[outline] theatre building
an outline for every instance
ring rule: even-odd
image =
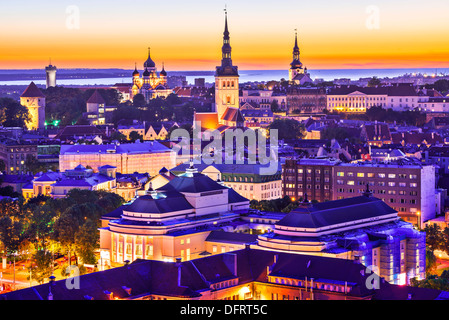
[[[239,210],[249,209],[249,200],[237,194],[234,190],[223,185],[198,172],[196,168],[190,166],[185,173],[176,177],[159,189],[154,190],[150,187],[147,194],[139,197],[131,203],[123,206],[107,215],[103,216],[103,226],[100,230],[101,267],[109,266],[139,259],[151,259],[167,261],[175,261],[175,259],[190,260],[209,253],[206,249],[206,240],[212,230],[220,228],[234,230],[230,223],[240,217]]]

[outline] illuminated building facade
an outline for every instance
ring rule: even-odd
[[[150,186],[146,195],[140,196],[132,202],[107,215],[103,216],[103,226],[100,230],[100,240],[101,264],[102,268],[116,264],[123,264],[126,260],[133,261],[137,259],[150,259],[168,261],[175,261],[175,259],[189,260],[201,257],[206,251],[206,240],[212,230],[221,228],[239,218],[238,210],[244,210],[249,208],[249,200],[240,196],[233,190],[221,184],[198,172],[196,168],[190,166],[185,173],[172,179],[165,185],[155,190]]]
[[[89,166],[96,172],[100,166],[109,165],[116,167],[118,172],[125,174],[130,174],[136,172],[143,173],[147,173],[151,175],[157,175],[160,169],[164,166],[171,169],[176,165],[175,160],[175,152],[156,141],[151,142],[120,144],[86,145],[62,145],[59,157],[59,165],[60,171],[64,171],[73,169],[80,164],[85,167]]]
[[[413,225],[400,219],[397,212],[380,199],[373,197],[371,192],[368,188],[362,196],[312,204],[306,198],[301,204],[277,222],[272,232],[259,235],[256,248],[294,253],[332,257],[359,261],[390,283],[403,285],[409,283],[411,278],[424,279],[426,271],[426,235],[413,227]]]

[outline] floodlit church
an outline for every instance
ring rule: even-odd
[[[143,66],[145,68],[141,76],[140,72],[137,69],[137,64],[132,75],[132,88],[131,92],[132,94],[131,99],[138,94],[142,94],[145,98],[146,101],[159,97],[165,98],[174,91],[168,87],[167,82],[167,74],[163,64],[162,69],[158,74],[157,69],[155,62],[152,59],[150,53],[150,48],[148,48],[148,57]]]
[[[230,128],[240,128],[245,129],[245,119],[240,110],[239,93],[239,78],[238,67],[233,65],[231,56],[230,35],[228,28],[227,17],[227,13],[225,13],[225,28],[223,34],[222,56],[221,65],[216,67],[215,76],[215,108],[214,112],[195,113],[193,126],[196,127],[196,122],[201,122],[201,129],[207,130],[210,129],[216,129],[222,132]]]

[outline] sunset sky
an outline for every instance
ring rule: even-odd
[[[0,1],[0,69],[43,68],[50,59],[59,68],[116,68],[133,69],[135,61],[141,70],[147,55],[147,47],[151,47],[152,57],[160,71],[163,60],[167,70],[213,70],[220,60],[224,19],[223,8],[227,5],[233,62],[241,69],[286,69],[291,61],[295,28],[297,28],[302,62],[310,69],[381,68],[449,68],[448,16],[449,1],[445,0],[339,0],[277,0],[229,0],[225,1],[207,0],[176,0],[164,1],[142,0],[101,0],[41,1],[19,0],[15,1]]]

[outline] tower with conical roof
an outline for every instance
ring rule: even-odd
[[[295,30],[295,42],[293,50],[293,59],[291,63],[290,62],[289,77],[289,81],[293,81],[298,74],[304,74],[305,72],[303,65],[300,60],[300,51],[298,45],[297,37],[297,33]]]
[[[22,94],[20,97],[20,103],[28,109],[29,115],[29,121],[26,122],[26,126],[28,130],[36,130],[45,128],[45,96],[40,89],[36,86],[34,82],[31,82],[30,84]]]
[[[223,34],[222,56],[221,65],[216,67],[215,78],[215,110],[218,115],[218,121],[222,124],[222,117],[227,109],[228,107],[239,109],[239,80],[238,67],[232,64],[230,38],[228,28],[227,13],[225,9],[225,26]]]

